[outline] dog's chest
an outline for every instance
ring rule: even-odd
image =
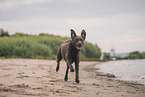
[[[74,50],[70,50],[67,54],[68,61],[69,59],[71,63],[72,61],[72,63],[77,61],[79,57],[79,52],[75,52]]]

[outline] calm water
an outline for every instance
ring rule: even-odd
[[[117,79],[128,81],[133,81],[145,84],[145,59],[141,59],[139,60],[128,60],[116,61],[112,61],[104,63],[101,64],[96,66],[97,68],[101,68],[100,69],[99,71],[107,73],[111,73],[115,75],[116,77],[117,75]]]

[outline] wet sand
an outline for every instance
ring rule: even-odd
[[[47,60],[27,59],[0,59],[0,97],[32,97],[36,96],[37,97],[145,97],[145,86],[140,84],[122,81],[116,80],[114,78],[100,75],[103,73],[96,72],[98,71],[94,68],[95,64],[99,64],[99,62],[80,62],[80,83],[75,83],[75,73],[73,73],[69,72],[69,78],[67,82],[63,80],[64,78],[66,68],[66,64],[63,60],[61,63],[59,72],[55,72],[56,62],[52,60]]]

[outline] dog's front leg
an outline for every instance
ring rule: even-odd
[[[67,67],[65,76],[64,80],[67,81],[68,79],[68,72],[69,68],[67,63]]]
[[[70,72],[74,72],[74,70],[72,64],[73,62],[68,61],[67,64],[70,70]]]
[[[71,64],[71,62],[69,62],[68,61],[67,66],[66,72],[64,80],[67,81],[68,79],[68,73],[69,71],[68,71],[70,67],[70,71],[72,72],[74,72],[74,70]]]
[[[75,62],[75,68],[76,76],[76,80],[75,78],[76,83],[77,83],[81,82],[79,80],[79,62]]]

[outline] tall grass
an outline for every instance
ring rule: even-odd
[[[11,58],[31,58],[48,59],[56,59],[56,56],[59,46],[67,40],[67,37],[64,37],[52,35],[47,34],[33,35],[17,34],[9,37],[0,37],[0,57]],[[98,44],[93,45],[92,43],[86,42],[81,52],[81,57],[85,59],[86,58],[99,58],[101,54],[101,50],[100,49],[97,45]]]
[[[21,37],[17,38],[4,38],[6,39],[2,38],[0,40],[0,56],[3,56],[7,58],[14,57],[30,58],[48,58],[52,56],[52,51],[49,46],[50,45],[45,45],[40,43],[36,41],[33,40],[35,39],[24,38],[20,38]]]

